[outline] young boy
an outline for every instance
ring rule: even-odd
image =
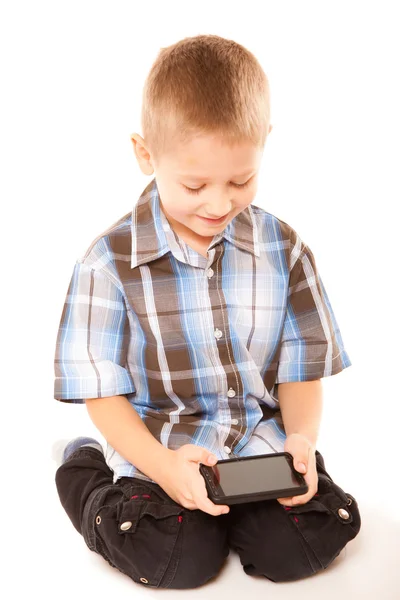
[[[144,85],[142,116],[143,136],[131,135],[138,164],[145,175],[155,174],[131,211],[96,238],[74,268],[60,322],[55,355],[55,400],[86,405],[91,419],[107,441],[105,456],[101,443],[91,438],[77,438],[66,445],[55,480],[62,505],[89,547],[135,581],[151,587],[196,588],[217,574],[232,548],[238,552],[246,574],[264,576],[274,582],[301,579],[326,568],[358,533],[361,523],[357,501],[331,480],[316,445],[322,409],[322,378],[338,373],[351,364],[312,252],[291,226],[253,203],[264,145],[271,129],[268,79],[253,54],[233,41],[210,34],[185,39],[160,51]],[[304,496],[218,507],[208,497],[198,463],[284,451],[290,452],[310,489]]]

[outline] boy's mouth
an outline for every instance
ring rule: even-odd
[[[219,224],[225,221],[226,217],[227,218],[229,214],[228,212],[226,215],[218,219],[211,219],[197,215],[201,219],[205,222],[211,224]]]

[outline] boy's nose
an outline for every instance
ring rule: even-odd
[[[204,209],[204,217],[212,219],[219,219],[228,215],[232,211],[232,207],[231,203],[227,204],[225,200],[218,202],[214,202],[208,211],[206,207]]]

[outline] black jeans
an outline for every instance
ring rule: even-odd
[[[275,500],[232,505],[228,514],[215,517],[200,510],[188,510],[172,500],[159,485],[125,476],[113,483],[113,472],[109,469],[101,452],[91,447],[81,447],[72,454],[66,462],[57,469],[55,479],[61,503],[78,532],[82,534],[88,547],[102,556],[109,563],[137,583],[152,587],[183,589],[199,587],[218,574],[231,548],[238,552],[244,571],[250,575],[261,575],[275,582],[291,581],[305,578],[326,568],[339,554],[346,544],[358,534],[361,526],[360,514],[355,498],[341,489],[326,472],[323,456],[316,450],[318,477],[318,492],[309,502],[295,507],[285,507]]]

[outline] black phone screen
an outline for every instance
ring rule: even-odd
[[[293,460],[284,455],[275,456],[272,454],[265,457],[234,461],[225,461],[218,463],[212,468],[214,475],[214,481],[219,484],[223,492],[227,496],[231,496],[273,491],[277,489],[281,489],[297,487],[301,485],[288,461]]]

